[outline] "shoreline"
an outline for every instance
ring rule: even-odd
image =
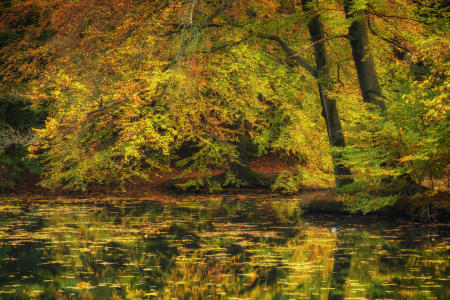
[[[441,223],[449,223],[450,219],[450,199],[448,193],[439,194],[439,197],[430,198],[423,200],[403,198],[399,200],[392,206],[387,206],[376,211],[372,211],[365,214],[361,212],[357,213],[350,213],[346,208],[343,202],[337,201],[334,196],[334,189],[305,189],[295,194],[283,194],[279,191],[274,191],[269,188],[259,187],[224,188],[222,190],[210,191],[206,189],[188,189],[184,190],[162,186],[148,186],[144,187],[138,185],[123,191],[118,190],[109,186],[101,188],[96,186],[93,190],[83,191],[67,189],[59,189],[51,190],[41,187],[35,187],[18,190],[4,190],[0,191],[1,199],[9,196],[16,197],[32,197],[46,198],[63,197],[80,199],[112,197],[115,198],[130,198],[143,199],[160,195],[173,196],[181,195],[204,196],[222,196],[231,197],[235,196],[239,199],[244,199],[245,196],[254,197],[260,195],[270,196],[282,200],[299,202],[299,208],[306,213],[315,213],[337,215],[382,216],[397,219],[406,219],[411,221],[430,224]]]

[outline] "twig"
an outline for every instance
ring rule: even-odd
[[[0,150],[4,150],[16,145],[30,146],[33,142],[34,134],[32,131],[25,132],[21,132],[9,126],[0,132]]]
[[[382,36],[377,33],[373,30],[371,25],[370,18],[367,18],[367,22],[369,30],[376,36],[377,36],[384,41],[385,41],[393,45],[406,51],[410,53],[411,51],[411,50],[403,46],[402,46],[395,42],[390,39],[382,37]]]

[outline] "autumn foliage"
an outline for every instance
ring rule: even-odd
[[[246,0],[210,1],[122,1],[116,0],[60,1],[19,0],[3,6],[0,17],[2,81],[2,101],[28,101],[35,111],[46,112],[45,122],[34,126],[34,138],[27,157],[40,160],[43,168],[40,185],[51,188],[62,186],[84,189],[91,183],[123,182],[138,177],[148,179],[149,174],[181,169],[180,177],[195,172],[198,176],[185,184],[199,187],[206,183],[201,179],[218,169],[231,170],[230,166],[242,164],[243,151],[259,157],[273,152],[294,158],[295,165],[280,175],[273,188],[295,192],[302,186],[321,186],[334,179],[332,166],[337,164],[351,172],[342,191],[344,199],[357,210],[369,211],[394,202],[401,193],[420,194],[448,188],[435,183],[448,179],[449,65],[448,8],[428,1],[338,0],[334,1]],[[349,27],[362,20],[369,38],[364,60],[372,58],[382,93],[369,101],[363,87],[355,55],[354,37],[348,35]],[[307,29],[314,17],[318,20],[327,39],[317,44],[327,48],[326,66],[327,76],[316,69],[318,48],[311,47],[311,36]],[[324,119],[324,98],[336,104],[346,142],[334,148],[330,126]],[[227,183],[246,184],[248,178],[229,171]],[[381,109],[373,103],[385,103],[386,109]],[[384,197],[382,201],[373,200],[375,195]],[[424,181],[433,183],[424,188]],[[220,186],[208,181],[215,189]]]

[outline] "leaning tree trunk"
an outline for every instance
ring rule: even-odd
[[[365,14],[363,10],[353,11],[354,1],[352,0],[344,0],[344,8],[347,19],[353,20],[349,30],[348,38],[350,41],[353,57],[364,102],[373,104],[383,111],[386,111],[386,106],[383,100],[382,90],[378,78],[374,62],[373,54],[371,54],[367,29]]]
[[[326,123],[330,146],[333,147],[345,147],[345,139],[337,107],[336,100],[328,95],[328,91],[331,91],[332,85],[331,81],[329,60],[326,47],[325,42],[314,44],[316,65],[318,84],[322,108],[322,115],[325,119]],[[351,175],[351,171],[343,165],[338,163],[340,158],[336,153],[333,157],[336,186],[339,187],[353,181],[348,177]],[[320,20],[320,16],[316,14],[310,21],[308,25],[308,29],[313,42],[316,42],[324,38],[323,26]],[[303,11],[308,12],[310,0],[302,0]]]

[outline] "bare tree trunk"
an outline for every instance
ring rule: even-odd
[[[314,46],[318,84],[322,108],[322,115],[325,119],[326,123],[330,146],[332,147],[345,147],[345,139],[337,107],[336,100],[331,98],[327,92],[332,90],[329,60],[326,47],[325,42],[314,44]],[[352,174],[349,169],[338,163],[340,157],[333,155],[334,169],[335,179],[337,188],[351,182],[353,181],[348,176]],[[320,16],[316,15],[309,21],[308,28],[313,42],[316,42],[324,38],[323,26],[320,20]],[[303,11],[309,11],[308,5],[311,0],[302,0]]]
[[[373,104],[380,108],[383,111],[387,110],[384,101],[375,66],[373,55],[371,54],[367,29],[366,24],[366,18],[363,10],[353,11],[353,0],[344,0],[344,8],[347,20],[352,18],[353,22],[349,28],[348,38],[350,41],[353,57],[364,102]]]

